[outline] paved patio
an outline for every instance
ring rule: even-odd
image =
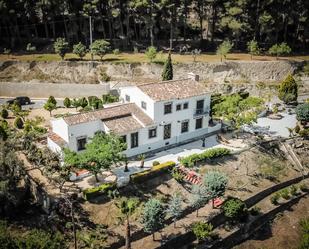
[[[124,166],[112,169],[111,172],[117,176],[117,182],[118,186],[123,186],[129,183],[130,175],[134,173],[143,171],[152,167],[153,160],[162,163],[169,161],[173,161],[177,163],[179,162],[179,157],[184,157],[196,153],[201,153],[207,149],[220,147],[223,148],[228,148],[232,150],[237,150],[236,148],[228,146],[218,143],[216,139],[216,135],[206,138],[205,147],[202,146],[202,140],[198,140],[190,143],[179,146],[163,151],[156,153],[155,156],[151,157],[145,159],[144,168],[140,168],[140,161],[132,161],[128,164],[129,172],[124,172]],[[93,176],[88,176],[83,179],[76,182],[77,185],[82,189],[93,187],[96,183]],[[107,175],[107,172],[102,172],[103,175]],[[239,145],[239,141],[237,141],[237,145]]]
[[[257,126],[264,127],[269,127],[269,129],[270,133],[274,136],[289,137],[289,133],[287,127],[290,128],[294,128],[296,125],[297,120],[296,119],[296,114],[288,115],[290,114],[284,113],[280,113],[283,117],[282,119],[278,120],[270,119],[266,117],[260,118],[259,118],[257,122]]]

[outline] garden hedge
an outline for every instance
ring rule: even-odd
[[[214,149],[210,149],[202,153],[198,154],[196,154],[196,153],[186,157],[181,158],[180,161],[183,166],[188,167],[193,167],[197,162],[204,161],[207,159],[211,159],[216,158],[227,155],[228,155],[232,152],[228,149],[224,148],[212,148]]]
[[[170,161],[160,164],[154,166],[150,169],[130,175],[130,181],[134,183],[140,183],[155,177],[167,172],[171,169],[176,165],[176,163],[172,161]]]
[[[83,196],[85,200],[88,200],[95,197],[100,195],[107,194],[109,190],[113,190],[116,189],[117,186],[116,183],[105,183],[93,188],[89,188],[83,191]]]

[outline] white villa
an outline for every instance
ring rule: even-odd
[[[61,151],[61,147],[67,147],[75,151],[82,151],[89,138],[99,131],[107,132],[113,132],[121,136],[127,144],[127,149],[125,153],[129,157],[144,153],[148,153],[157,150],[161,150],[171,146],[203,138],[208,134],[221,128],[221,123],[214,126],[209,126],[210,94],[202,84],[198,80],[198,76],[191,73],[187,79],[175,80],[124,87],[120,89],[120,103],[114,104],[106,107],[102,109],[73,115],[57,119],[51,121],[52,130],[48,137],[48,146],[54,151]]]

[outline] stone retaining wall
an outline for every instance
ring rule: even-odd
[[[38,83],[22,82],[16,83],[0,82],[0,96],[7,96],[11,97],[20,96],[28,96],[32,98],[48,98],[49,96],[53,96],[59,98],[63,98],[67,97],[71,98],[75,98],[87,96],[96,96],[100,97],[104,94],[109,93],[110,89],[109,84],[70,84],[64,83],[60,84],[52,83]]]

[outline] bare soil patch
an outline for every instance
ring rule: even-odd
[[[233,248],[236,249],[245,249],[249,248],[254,249],[292,249],[297,248],[300,240],[300,236],[299,223],[300,219],[304,218],[309,216],[309,198],[308,196],[298,201],[300,202],[291,208],[293,209],[285,211],[274,219],[272,223],[269,223],[265,225],[252,237],[243,243]]]

